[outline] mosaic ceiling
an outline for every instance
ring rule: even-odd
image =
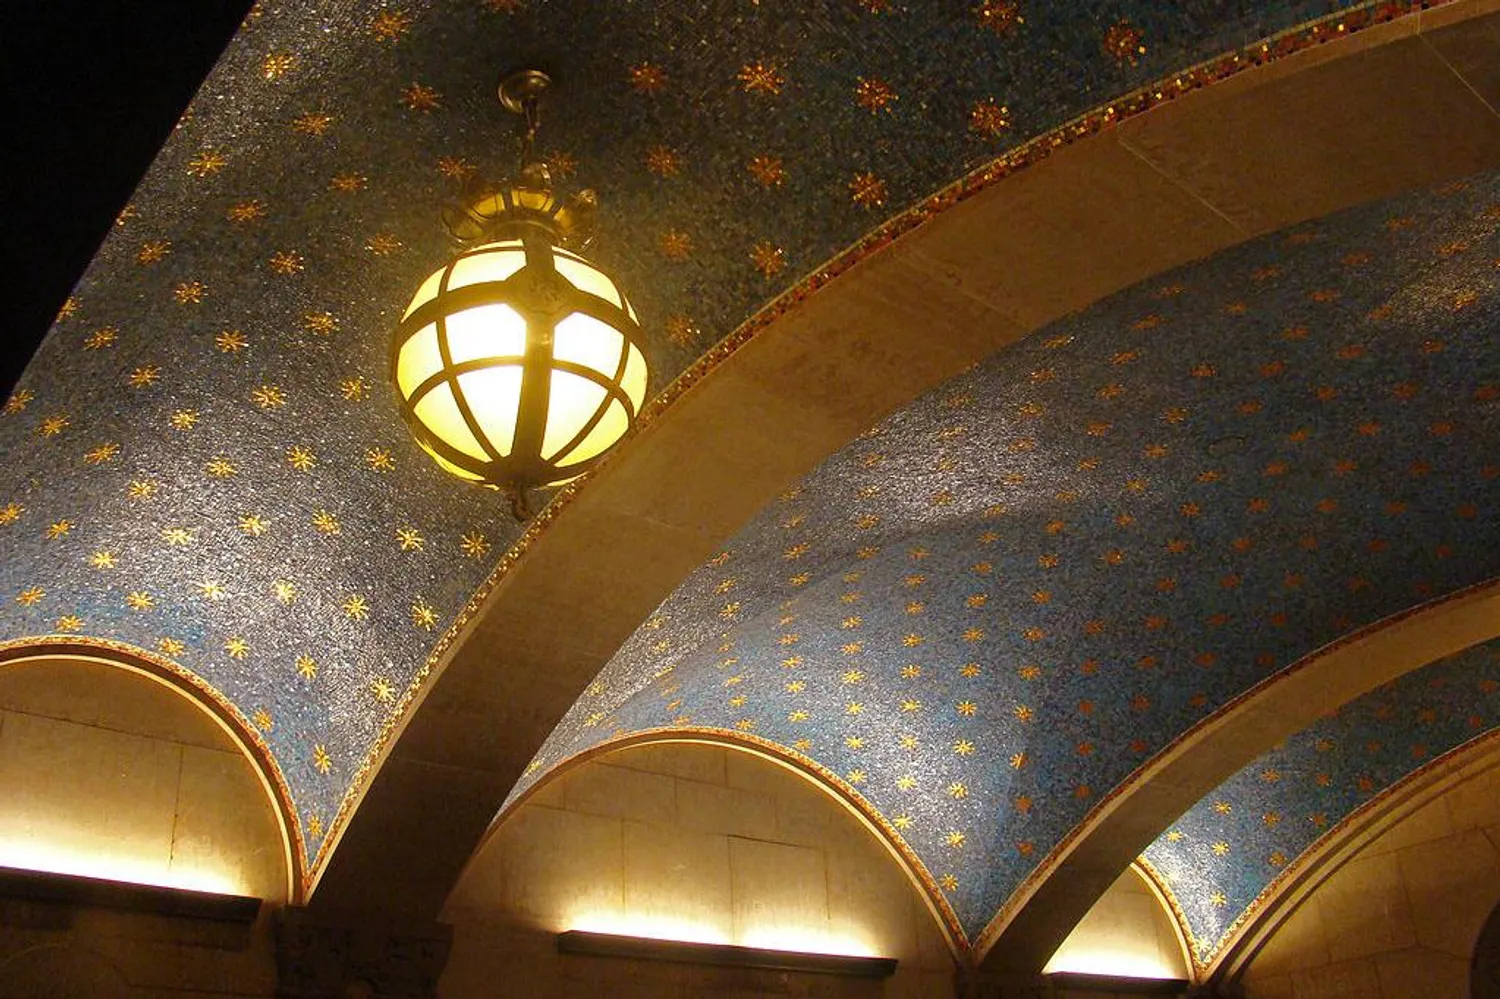
[[[619,736],[660,729],[753,738],[807,763],[862,804],[928,875],[970,939],[1125,776],[1237,695],[1342,635],[1500,573],[1500,174],[1357,210],[1248,243],[1126,291],[1039,331],[886,420],[840,452],[759,516],[661,605],[576,704],[528,770],[532,782],[564,758]]]
[[[503,69],[539,65],[560,81],[541,139],[558,175],[601,190],[603,241],[596,258],[622,278],[648,329],[654,390],[779,294],[888,219],[916,225],[930,209],[903,210],[1035,137],[1164,75],[1190,87],[1402,10],[1389,4],[1294,0],[897,3],[886,0],[712,0],[667,4],[526,0],[260,3],[222,58],[79,284],[0,419],[9,472],[0,502],[0,639],[20,645],[58,634],[142,651],[195,681],[258,732],[294,805],[297,847],[315,858],[443,636],[490,577],[518,531],[491,496],[445,477],[409,442],[384,375],[388,331],[415,285],[451,252],[436,222],[439,204],[476,171],[503,167],[513,153],[513,124],[496,108],[492,85]],[[1100,111],[1081,132],[1113,120]],[[1274,46],[1259,40],[1297,29]]]
[[[1195,963],[1202,967],[1221,954],[1229,933],[1249,915],[1267,889],[1315,845],[1336,835],[1341,822],[1441,756],[1495,731],[1500,724],[1500,642],[1490,642],[1416,670],[1355,700],[1246,766],[1177,820],[1143,855],[1150,869],[1173,899],[1186,925]]]

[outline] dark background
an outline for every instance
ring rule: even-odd
[[[4,146],[3,196],[0,200],[0,223],[7,306],[0,328],[0,401],[8,394],[69,293],[208,72],[252,5],[250,0],[10,0],[0,7],[0,69],[5,79],[0,145]]]

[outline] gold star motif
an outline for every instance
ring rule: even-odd
[[[857,104],[875,114],[883,110],[889,113],[893,112],[892,104],[899,98],[896,92],[885,82],[879,79],[859,77],[855,90],[855,99]]]
[[[116,327],[106,326],[95,331],[84,340],[84,348],[90,350],[98,350],[106,348],[114,344],[118,338],[118,331]]]
[[[33,586],[21,591],[16,598],[16,602],[24,606],[29,607],[34,605],[44,597],[46,592],[41,586]]]
[[[77,298],[73,296],[68,296],[60,308],[56,316],[56,321],[59,322],[66,320],[76,313],[79,307],[79,302]]]
[[[473,174],[477,168],[465,158],[446,156],[438,159],[436,166],[439,173],[446,178],[457,180],[463,180]]]
[[[127,494],[130,499],[143,501],[154,497],[159,490],[159,484],[149,480],[132,480],[127,486]]]
[[[388,233],[377,233],[366,242],[366,249],[376,256],[385,257],[391,255],[402,248],[404,244],[393,235]]]
[[[292,120],[292,128],[299,133],[315,136],[322,136],[333,122],[333,116],[329,114],[320,112],[307,112]]]
[[[90,555],[89,561],[92,566],[99,569],[111,569],[115,567],[117,563],[117,556],[112,551],[106,550],[97,550]]]
[[[207,474],[217,478],[226,478],[237,474],[237,468],[228,460],[221,457],[210,460],[206,466]]]
[[[292,250],[287,251],[278,251],[269,258],[268,266],[278,274],[288,276],[301,272],[305,266],[305,260],[299,252]]]
[[[366,450],[365,461],[370,468],[378,472],[390,471],[396,466],[389,450],[374,448]]]
[[[252,717],[253,724],[263,732],[269,732],[274,726],[274,721],[268,711],[263,708],[256,711]]]
[[[302,319],[303,328],[307,331],[322,336],[326,336],[337,330],[340,321],[331,312],[311,312],[305,313]]]
[[[127,378],[127,382],[130,387],[137,388],[150,386],[156,382],[160,373],[160,367],[153,365],[136,367]]]
[[[56,436],[71,423],[66,415],[59,414],[43,418],[38,426],[37,431],[41,436],[46,437]]]
[[[297,597],[297,589],[294,583],[286,580],[278,580],[272,584],[272,592],[278,602],[284,605],[291,605]]]
[[[1132,66],[1138,65],[1139,57],[1146,53],[1146,48],[1143,43],[1144,34],[1125,20],[1121,20],[1109,28],[1102,41],[1103,51],[1122,66],[1128,62]]]
[[[194,537],[192,530],[182,527],[171,527],[164,529],[161,533],[161,539],[171,546],[185,546],[193,543]]]
[[[280,387],[275,385],[262,385],[251,392],[251,401],[260,408],[268,410],[278,408],[286,404],[286,395]]]
[[[106,463],[114,458],[119,454],[120,448],[118,444],[110,442],[101,445],[91,450],[84,455],[85,462],[96,465]]]
[[[212,602],[224,599],[227,595],[221,584],[213,580],[204,580],[196,583],[201,598]]]
[[[975,746],[973,742],[965,739],[961,739],[954,742],[952,748],[954,753],[960,756],[965,756],[972,755],[975,750]]]
[[[645,161],[648,171],[663,178],[677,175],[683,167],[683,159],[677,151],[664,145],[657,145],[649,150],[646,155]]]
[[[855,175],[848,185],[851,199],[856,204],[869,208],[883,205],[888,194],[885,182],[876,177],[873,173],[866,171]]]
[[[782,185],[786,178],[786,171],[781,157],[761,154],[755,156],[747,163],[747,170],[763,187],[768,188]]]
[[[402,92],[401,101],[409,110],[428,113],[440,107],[441,103],[441,95],[433,88],[417,82],[411,82]]]
[[[403,9],[381,11],[371,23],[370,30],[378,41],[396,43],[410,30],[412,19]]]
[[[164,654],[169,655],[178,655],[185,651],[186,646],[184,642],[170,637],[163,637],[157,641],[157,649]]]
[[[313,748],[313,765],[321,774],[328,774],[332,767],[332,759],[325,747],[321,744],[316,744]]]
[[[998,138],[1009,130],[1011,124],[1009,107],[1000,104],[992,98],[975,103],[971,108],[969,115],[969,129],[981,138],[992,139]]]
[[[352,401],[358,401],[367,397],[368,385],[360,375],[352,378],[342,380],[339,385],[340,393],[345,400]]]
[[[34,398],[34,394],[31,390],[23,388],[15,391],[7,400],[4,406],[4,413],[8,415],[22,412]]]
[[[224,353],[236,353],[248,346],[248,340],[237,330],[225,330],[216,335],[215,341],[217,348]]]
[[[206,177],[216,173],[228,163],[226,156],[216,151],[206,150],[199,153],[187,166],[187,172],[196,177]]]
[[[262,75],[266,81],[275,81],[289,72],[295,64],[295,59],[292,55],[284,53],[273,53],[266,56],[261,65]]]
[[[357,172],[345,172],[334,176],[330,180],[330,189],[343,193],[354,193],[364,189],[369,181],[367,177]]]
[[[398,528],[394,534],[402,551],[419,551],[423,549],[424,539],[414,528]]]
[[[945,839],[946,844],[951,848],[957,849],[962,847],[965,841],[965,833],[955,830],[946,834]]]
[[[671,260],[680,261],[687,259],[691,255],[692,246],[691,237],[686,233],[680,230],[668,230],[658,236],[658,248],[662,255]]]
[[[65,633],[76,632],[80,630],[84,627],[84,623],[83,619],[75,615],[65,615],[58,618],[54,626],[56,631]]]
[[[258,200],[252,199],[236,203],[227,210],[226,216],[229,221],[239,224],[255,221],[264,217],[266,213],[265,206]]]
[[[1212,844],[1211,849],[1215,856],[1224,856],[1228,854],[1230,850],[1229,844],[1224,841],[1218,841]]]
[[[653,95],[659,93],[665,86],[667,78],[665,72],[657,65],[647,62],[630,67],[627,74],[627,79],[630,86],[638,93]]]
[[[774,63],[760,60],[743,65],[738,74],[738,79],[742,88],[746,93],[772,96],[780,94],[785,83],[785,78]]]
[[[353,620],[363,621],[369,617],[369,606],[364,597],[359,595],[351,595],[342,603],[341,608],[347,617]]]
[[[783,271],[786,266],[786,254],[785,250],[767,241],[762,241],[754,246],[750,253],[750,258],[755,269],[768,279]]]
[[[74,525],[72,521],[66,519],[62,519],[49,525],[45,532],[46,538],[54,540],[64,538],[69,534]]]
[[[324,509],[320,509],[313,515],[311,523],[320,533],[331,536],[338,535],[341,529],[338,519],[330,512]]]
[[[206,286],[201,282],[194,280],[180,283],[174,289],[174,297],[178,304],[201,304],[206,294]]]
[[[144,243],[138,251],[135,258],[137,263],[141,265],[150,265],[160,261],[170,252],[171,243],[166,240],[155,240]]]
[[[472,532],[463,536],[460,541],[460,547],[466,557],[478,559],[483,557],[490,550],[490,544],[482,533]]]
[[[263,536],[269,528],[269,522],[258,515],[248,514],[239,518],[238,524],[240,529],[244,534],[255,537]]]
[[[961,782],[955,782],[950,784],[946,790],[947,794],[956,800],[961,800],[969,796],[969,792],[967,786]]]
[[[302,655],[295,660],[295,667],[299,675],[305,680],[311,681],[316,678],[318,671],[318,665],[310,656]]]
[[[974,11],[980,28],[989,30],[1002,36],[1012,32],[1025,20],[1020,16],[1018,0],[985,0]]]
[[[169,418],[169,422],[172,427],[180,431],[187,431],[193,429],[199,421],[200,417],[196,410],[178,410],[173,412]]]
[[[676,314],[668,318],[666,325],[668,339],[677,346],[686,348],[694,345],[698,342],[700,334],[698,328],[686,315]]]
[[[24,507],[14,502],[10,502],[3,507],[0,507],[0,525],[7,525],[15,522],[21,516],[24,511]]]
[[[316,464],[316,458],[311,450],[302,446],[294,446],[286,451],[286,459],[291,467],[299,471],[310,471]]]
[[[370,689],[376,700],[382,703],[389,703],[393,701],[395,696],[395,688],[389,681],[382,677],[377,677],[371,682]]]
[[[132,609],[138,611],[147,611],[154,607],[154,598],[148,593],[144,591],[131,591],[125,598],[126,604]]]
[[[250,647],[247,641],[239,637],[231,637],[224,642],[224,650],[231,658],[238,659],[243,659],[247,657],[250,650]]]

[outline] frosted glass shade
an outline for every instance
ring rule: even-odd
[[[539,234],[487,243],[465,251],[423,281],[405,312],[393,340],[391,363],[404,417],[419,443],[444,469],[464,479],[495,487],[522,488],[549,485],[578,476],[601,458],[629,430],[645,398],[648,376],[636,314],[615,283],[586,259],[555,246]]]

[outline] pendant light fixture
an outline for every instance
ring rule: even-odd
[[[642,332],[634,310],[615,281],[581,254],[591,243],[597,194],[584,189],[565,201],[555,192],[547,163],[534,155],[541,100],[551,84],[545,73],[529,69],[506,77],[498,88],[501,105],[525,120],[519,167],[513,179],[498,183],[470,182],[462,201],[443,210],[443,223],[464,249],[420,284],[394,334],[390,362],[403,418],[418,442],[442,468],[465,480],[506,492],[518,520],[530,518],[527,491],[573,479],[596,465],[632,426],[646,396],[648,376]]]

